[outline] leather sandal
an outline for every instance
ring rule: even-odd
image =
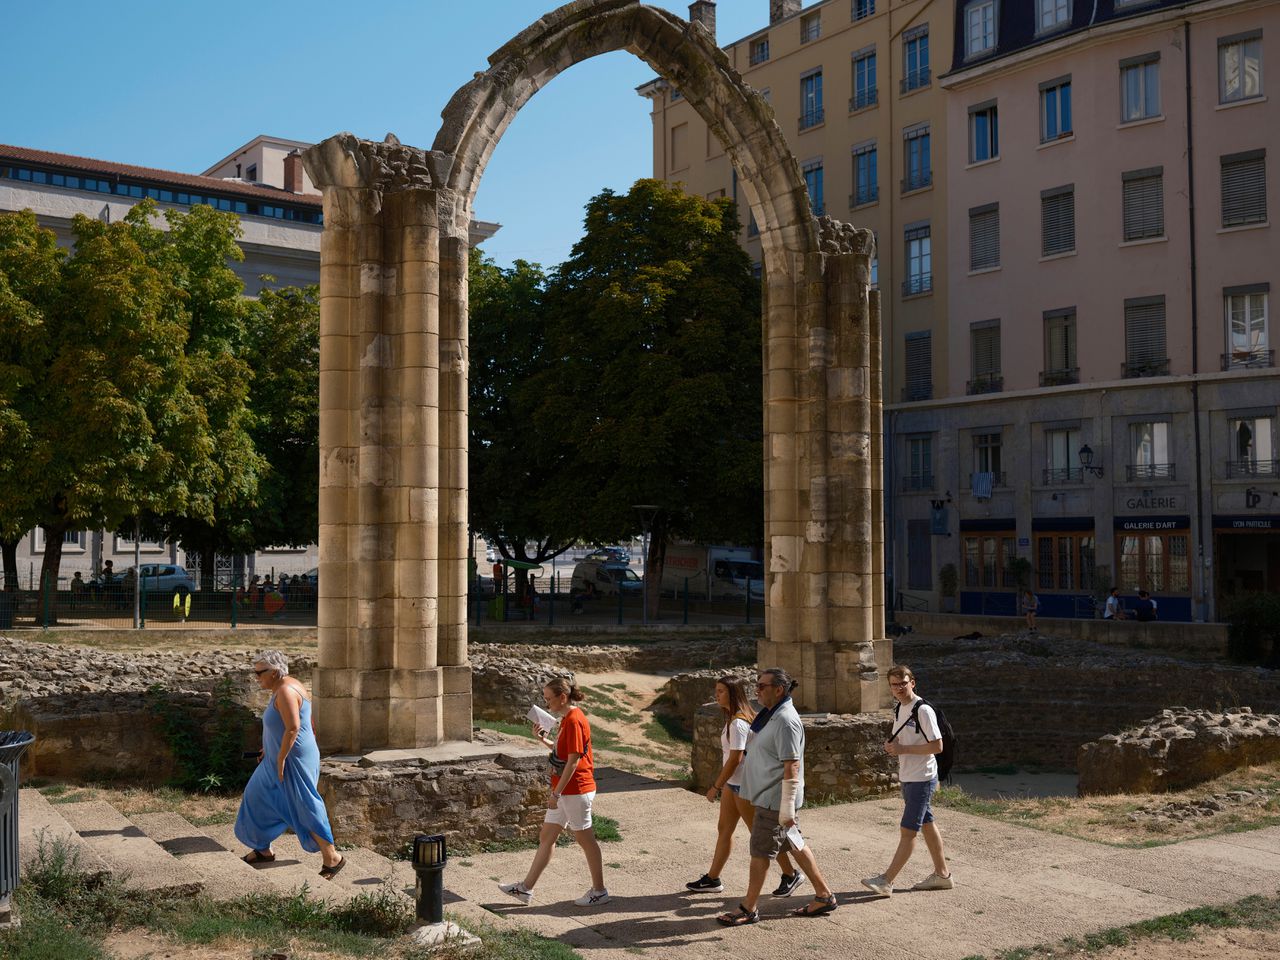
[[[817,917],[835,911],[838,907],[836,896],[833,894],[827,897],[815,896],[811,902],[797,909],[792,911],[792,916],[801,917]],[[811,909],[814,903],[821,904],[815,909]]]
[[[325,866],[319,871],[319,875],[324,879],[328,880],[332,880],[345,866],[347,862],[344,856],[337,863],[331,866]]]
[[[254,849],[248,854],[241,858],[246,864],[255,865],[261,863],[268,863],[276,861],[276,855],[268,849],[266,851]]]
[[[744,905],[738,904],[738,913],[727,913],[717,916],[717,921],[721,924],[727,926],[740,926],[758,923],[760,919],[759,910],[748,910]]]

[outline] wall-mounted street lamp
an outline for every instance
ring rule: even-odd
[[[1080,448],[1078,453],[1079,461],[1083,470],[1094,475],[1096,478],[1102,478],[1104,474],[1104,469],[1101,465],[1093,467],[1094,453],[1091,447],[1087,443]]]

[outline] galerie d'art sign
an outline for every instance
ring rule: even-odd
[[[1166,517],[1123,518],[1115,518],[1115,529],[1123,531],[1144,532],[1163,531],[1185,529],[1189,527],[1189,517],[1183,516],[1168,516]]]

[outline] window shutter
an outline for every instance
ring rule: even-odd
[[[1164,236],[1163,193],[1162,167],[1123,174],[1123,218],[1124,240],[1129,241]]]
[[[1125,301],[1126,362],[1131,367],[1140,367],[1145,364],[1157,363],[1167,359],[1165,327],[1165,297]]]
[[[999,212],[997,203],[983,207],[970,209],[970,270],[974,271],[1000,266]]]
[[[998,376],[1000,372],[1000,329],[998,323],[981,326],[976,326],[971,329],[973,375],[975,380],[980,378]]]
[[[1221,157],[1222,224],[1227,226],[1266,221],[1266,209],[1265,150]]]
[[[1069,371],[1076,367],[1075,320],[1074,313],[1046,316],[1047,370],[1053,372]]]
[[[1054,254],[1073,251],[1075,247],[1074,195],[1074,185],[1042,192],[1042,255],[1049,256]]]
[[[931,371],[931,332],[926,331],[907,334],[905,338],[905,372],[906,386],[904,399],[908,401],[931,399],[932,394]]]

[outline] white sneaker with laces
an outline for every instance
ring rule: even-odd
[[[533,898],[533,892],[524,888],[522,882],[513,882],[515,883],[499,884],[499,889],[504,893],[513,897],[526,905],[530,904]]]
[[[602,890],[590,889],[581,897],[574,901],[577,906],[598,906],[610,902],[610,897],[607,888]]]
[[[863,885],[877,894],[884,897],[890,897],[893,892],[892,884],[881,874],[861,881]]]
[[[946,890],[953,889],[954,885],[952,875],[942,876],[935,871],[929,876],[912,887],[912,891],[923,891]]]

